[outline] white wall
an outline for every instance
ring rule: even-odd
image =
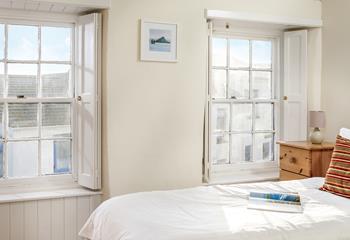
[[[207,46],[207,28],[204,12],[205,8],[221,10],[250,12],[271,15],[319,19],[321,18],[321,2],[313,0],[217,0],[149,0],[145,1],[135,0],[112,0],[112,8],[104,13],[104,49],[103,104],[103,182],[105,197],[138,191],[178,188],[200,185],[202,180],[203,122],[204,117]],[[179,62],[175,64],[163,63],[140,62],[138,58],[139,54],[139,18],[144,18],[179,23]]]
[[[320,28],[308,29],[308,110],[317,111],[321,110],[321,95],[322,91],[321,82],[322,76],[321,78],[322,72],[322,29]]]
[[[323,15],[324,24],[323,33],[323,45],[322,43],[323,53],[322,80],[322,107],[325,111],[327,120],[326,135],[327,139],[334,141],[341,127],[346,127],[350,128],[350,66],[349,62],[350,50],[350,32],[349,28],[350,16],[350,1],[346,0],[323,0]]]

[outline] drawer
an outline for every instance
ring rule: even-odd
[[[288,171],[294,173],[299,174],[310,177],[312,176],[311,152],[303,149],[294,148],[286,146],[281,146],[280,151],[280,169]]]
[[[283,170],[280,170],[280,181],[295,180],[305,179],[308,177],[294,173],[287,171]]]

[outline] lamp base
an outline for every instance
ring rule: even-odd
[[[322,143],[324,139],[323,135],[319,128],[316,127],[310,135],[310,140],[312,144],[322,144]]]

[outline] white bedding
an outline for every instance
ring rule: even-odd
[[[80,233],[81,236],[94,240],[312,240],[350,240],[350,200],[317,189],[324,183],[324,178],[314,178],[304,180],[234,185],[206,186],[182,190],[150,192],[131,194],[113,198],[100,205],[90,217]],[[250,190],[277,191],[296,191],[301,193],[304,211],[302,214],[261,211],[247,209],[247,197]]]

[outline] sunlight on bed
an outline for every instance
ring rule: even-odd
[[[222,208],[226,221],[228,227],[232,233],[240,233],[245,231],[250,232],[264,232],[273,229],[283,231],[290,231],[298,229],[304,229],[314,227],[317,225],[326,225],[330,222],[339,221],[347,217],[347,213],[337,208],[337,207],[321,203],[309,197],[305,197],[303,206],[304,210],[303,214],[295,213],[289,213],[265,211],[248,209],[245,207],[240,208],[223,206]]]

